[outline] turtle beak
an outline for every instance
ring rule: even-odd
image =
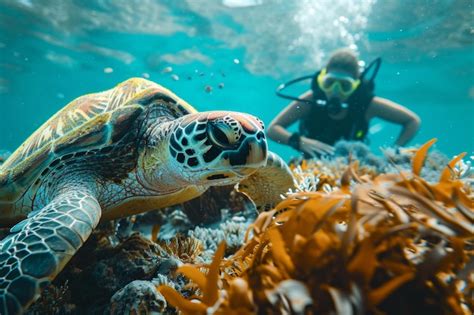
[[[213,126],[208,132],[210,133],[209,138],[211,142],[214,146],[218,146],[222,151],[219,157],[219,161],[220,167],[212,172],[205,175],[205,179],[211,181],[215,184],[230,183],[238,181],[250,175],[260,168],[266,165],[268,150],[267,144],[263,130],[254,126],[247,127],[246,125],[242,124],[243,129],[242,134],[239,139],[233,142],[228,141],[224,136],[227,131],[227,127],[223,125]],[[226,146],[222,145],[225,141]]]
[[[237,175],[235,176],[242,178],[250,175],[260,168],[265,166],[266,164],[268,152],[267,143],[263,131],[260,131],[252,136],[248,136],[242,143],[238,151],[233,152],[229,152],[225,156],[228,160],[231,171]]]
[[[259,131],[255,136],[248,144],[248,154],[246,164],[249,167],[259,168],[265,166],[267,158],[268,150],[267,143],[263,131]]]

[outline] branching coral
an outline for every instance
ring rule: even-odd
[[[373,178],[377,175],[384,173],[392,173],[401,170],[409,170],[411,167],[411,161],[417,150],[416,148],[405,148],[401,149],[387,148],[381,148],[384,156],[379,156],[372,154],[367,146],[361,142],[339,141],[335,146],[335,155],[328,157],[322,157],[309,160],[301,160],[295,159],[290,167],[293,171],[294,175],[300,182],[300,191],[304,191],[327,190],[339,185],[339,180],[349,164],[356,161],[359,165],[358,171],[360,176],[364,175]],[[435,181],[444,167],[450,160],[440,152],[435,150],[435,151],[426,156],[426,162],[422,171],[422,177],[429,181]],[[472,177],[464,181],[473,182],[471,162],[460,160],[456,167],[452,169],[463,178]]]
[[[239,217],[232,217],[232,218],[222,223],[217,227],[212,228],[210,227],[197,227],[194,229],[189,231],[188,236],[201,240],[203,242],[204,252],[200,257],[206,262],[211,261],[213,254],[216,250],[220,242],[225,241],[227,245],[226,254],[234,254],[243,244],[246,230],[248,223],[244,222],[236,222]]]
[[[301,192],[322,191],[329,191],[336,187],[340,186],[340,180],[347,169],[347,158],[340,157],[336,157],[332,159],[323,159],[303,160],[300,164],[296,165],[292,164],[290,167],[294,176],[299,184],[297,190]],[[358,170],[360,176],[374,178],[378,173],[376,169],[370,166],[365,166],[359,167],[358,159],[356,162]]]
[[[229,259],[223,261],[224,245],[219,246],[206,274],[188,264],[178,269],[200,288],[200,294],[188,300],[172,289],[163,285],[159,289],[169,302],[186,314],[321,314],[377,314],[381,313],[396,314],[469,314],[474,310],[468,289],[473,287],[472,277],[473,245],[472,225],[474,221],[473,201],[466,191],[464,183],[458,178],[453,170],[461,157],[457,157],[441,172],[438,182],[430,183],[419,176],[432,140],[420,148],[413,156],[411,172],[378,175],[374,177],[361,175],[356,164],[352,164],[340,177],[339,187],[328,191],[303,191],[290,194],[272,211],[262,213],[249,228],[246,243]]]
[[[160,247],[166,252],[170,255],[172,255],[178,258],[185,263],[195,263],[197,257],[201,254],[203,250],[203,246],[201,241],[195,238],[191,237],[186,237],[179,234],[173,238],[169,241],[163,241],[159,242]]]

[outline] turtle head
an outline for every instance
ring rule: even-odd
[[[158,143],[155,156],[159,155],[165,159],[161,166],[154,168],[153,173],[146,176],[148,184],[162,186],[166,180],[172,186],[185,187],[189,185],[207,186],[226,185],[239,182],[266,164],[267,156],[267,143],[265,138],[263,122],[254,116],[242,113],[223,111],[213,111],[186,115],[172,122],[164,129],[169,130]]]

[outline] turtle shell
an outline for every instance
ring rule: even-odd
[[[16,200],[36,179],[41,172],[55,159],[61,156],[62,152],[73,152],[84,147],[82,142],[87,142],[87,147],[99,147],[105,143],[103,138],[90,136],[96,134],[100,134],[100,129],[114,129],[116,124],[121,124],[119,129],[123,132],[128,128],[122,123],[127,119],[136,118],[137,112],[141,112],[145,107],[160,100],[174,113],[175,117],[197,112],[193,107],[165,88],[153,82],[140,78],[132,78],[121,83],[114,88],[106,91],[82,96],[72,101],[52,117],[30,136],[0,167],[0,202]],[[109,136],[108,145],[115,138]]]

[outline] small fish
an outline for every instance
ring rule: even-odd
[[[173,81],[178,81],[179,80],[179,76],[175,74],[172,74],[171,77],[171,79],[175,80]]]
[[[206,91],[204,92],[211,93],[213,89],[212,86],[208,85],[206,85],[204,89]]]
[[[162,71],[162,73],[169,73],[173,71],[173,68],[170,66],[165,67]]]

